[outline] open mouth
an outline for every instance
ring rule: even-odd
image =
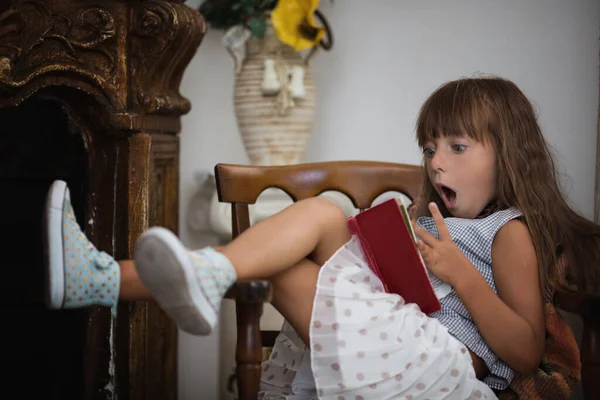
[[[451,208],[455,205],[456,199],[456,192],[448,187],[443,185],[438,185],[438,191],[440,194],[447,208]]]

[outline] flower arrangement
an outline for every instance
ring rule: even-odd
[[[205,0],[198,8],[211,28],[227,30],[237,26],[242,26],[249,31],[251,35],[260,38],[265,36],[267,24],[267,18],[270,18],[275,32],[279,40],[298,51],[314,47],[318,44],[324,49],[329,50],[332,44],[331,31],[326,19],[317,9],[320,0]],[[315,15],[319,20],[323,26],[318,25],[315,20]],[[323,40],[327,33],[328,41]]]

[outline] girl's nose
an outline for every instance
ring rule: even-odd
[[[431,165],[433,170],[436,171],[444,171],[445,169],[445,159],[442,153],[442,152],[443,151],[437,150],[431,160]]]

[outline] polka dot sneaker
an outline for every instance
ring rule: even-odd
[[[106,253],[98,251],[85,236],[77,223],[70,201],[69,189],[64,181],[56,180],[51,186],[47,195],[45,209],[44,243],[46,260],[45,277],[45,303],[48,308],[57,309],[78,308],[93,305],[101,305],[111,307],[115,311],[118,298],[120,278],[120,270],[116,261]]]
[[[188,250],[172,232],[164,228],[153,227],[143,234],[137,241],[134,258],[140,280],[151,293],[159,305],[183,331],[196,335],[208,335],[217,323],[221,301],[226,292],[236,279],[236,272],[228,259],[220,253],[209,247],[195,251]]]

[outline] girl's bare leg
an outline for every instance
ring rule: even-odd
[[[293,327],[307,345],[309,344],[309,329],[313,303],[320,266],[326,262],[334,253],[350,239],[350,234],[347,228],[347,218],[335,204],[324,198],[315,198],[295,203],[286,209],[255,225],[226,246],[217,249],[229,259],[236,270],[238,279],[267,278],[273,286],[273,305]]]
[[[118,262],[120,269],[121,278],[119,292],[119,300],[124,301],[137,301],[152,300],[152,295],[142,283],[136,270],[134,261],[130,260],[124,260]]]
[[[306,345],[309,345],[309,332],[313,303],[316,291],[316,287],[320,266],[311,260],[305,259],[294,266],[270,278],[273,288],[273,297],[272,304],[294,328]]]
[[[320,266],[338,249],[350,239],[346,217],[340,209],[331,201],[324,198],[311,198],[296,203],[253,226],[229,244],[220,250],[231,262],[236,270],[238,279],[245,279],[268,278],[293,266],[308,257]]]

